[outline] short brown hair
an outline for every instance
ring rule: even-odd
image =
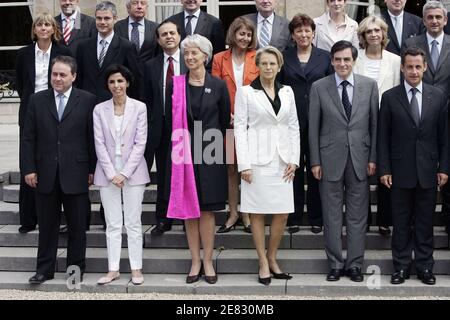
[[[226,44],[228,44],[231,48],[236,46],[236,37],[235,35],[238,30],[243,27],[249,29],[252,33],[252,38],[250,43],[248,47],[248,49],[255,49],[257,44],[257,41],[256,28],[253,22],[250,20],[246,18],[242,17],[236,17],[231,24],[228,29],[226,39]]]
[[[381,28],[382,32],[382,38],[381,45],[382,49],[385,49],[389,41],[388,34],[387,35],[388,27],[388,26],[384,20],[376,16],[372,15],[371,15],[362,20],[359,25],[357,32],[357,36],[358,34],[360,48],[365,49],[367,48],[367,42],[365,38],[365,35],[368,29],[370,23],[374,23],[376,24]]]
[[[257,50],[255,60],[256,66],[260,67],[259,66],[260,60],[261,59],[261,55],[265,53],[267,54],[271,54],[275,56],[276,56],[279,67],[281,68],[284,62],[283,56],[281,52],[276,48],[272,46],[267,46]]]
[[[61,32],[58,25],[56,21],[52,15],[48,13],[39,13],[35,18],[32,25],[31,32],[31,37],[32,41],[37,41],[38,39],[35,33],[35,29],[37,25],[39,25],[43,23],[48,23],[52,25],[54,33],[53,33],[51,37],[53,42],[57,42],[61,40],[62,36]]]
[[[299,13],[301,14],[296,14],[292,19],[289,24],[289,30],[291,34],[293,34],[295,29],[299,27],[305,27],[310,26],[313,32],[314,30],[315,32],[316,26],[313,19],[307,15],[303,14]]]

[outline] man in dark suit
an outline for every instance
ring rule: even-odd
[[[200,10],[202,0],[180,0],[183,6],[183,11],[168,18],[168,19],[176,24],[180,31],[181,41],[188,35],[195,34],[199,34],[204,36],[209,39],[213,47],[213,54],[220,52],[225,50],[225,38],[223,26],[221,20]],[[209,63],[207,68],[211,69],[211,63]]]
[[[447,96],[440,90],[421,81],[427,68],[424,51],[418,48],[408,48],[402,55],[402,63],[401,67],[404,77],[404,82],[383,94],[378,124],[378,174],[382,183],[391,190],[393,225],[392,249],[393,261],[395,271],[391,278],[391,284],[401,284],[409,277],[413,251],[418,277],[425,284],[434,285],[436,280],[433,274],[433,216],[436,204],[436,186],[442,187],[448,180],[448,118]]]
[[[77,77],[76,86],[96,95],[98,103],[108,100],[112,97],[111,93],[104,85],[105,72],[108,66],[117,63],[125,66],[131,71],[135,78],[135,83],[131,85],[128,91],[129,96],[136,99],[141,99],[141,94],[140,85],[142,85],[142,79],[138,59],[136,47],[129,41],[116,35],[113,30],[114,24],[117,19],[117,12],[116,7],[111,1],[104,1],[97,4],[95,13],[96,25],[98,32],[97,36],[86,40],[80,43],[77,52],[77,64],[79,67]]]
[[[94,37],[97,33],[95,25],[95,19],[80,12],[80,8],[78,6],[79,0],[59,0],[62,14],[55,16],[55,20],[58,22],[60,30],[63,36],[60,42],[63,45],[67,46],[71,51],[73,56],[75,56],[79,42],[86,38]]]
[[[164,52],[146,63],[144,71],[144,77],[149,131],[145,156],[150,172],[153,162],[153,158],[155,155],[157,172],[157,191],[156,214],[157,223],[155,228],[150,232],[154,235],[160,235],[171,229],[173,219],[166,218],[167,208],[162,203],[162,197],[164,189],[164,183],[166,175],[166,167],[164,159],[168,153],[168,148],[171,137],[170,127],[166,122],[165,107],[166,97],[166,88],[171,82],[171,76],[175,75],[184,74],[187,70],[184,60],[179,48],[180,38],[179,30],[177,25],[169,20],[165,20],[157,27],[156,32],[157,41]]]
[[[36,204],[39,226],[39,239],[36,274],[29,279],[30,284],[39,284],[54,278],[55,266],[57,257],[58,237],[61,205],[64,206],[68,227],[67,266],[78,266],[82,275],[85,269],[86,233],[86,224],[88,193],[89,184],[92,183],[96,160],[94,146],[92,118],[92,113],[96,100],[95,96],[71,86],[76,77],[76,61],[70,56],[59,56],[52,61],[51,83],[53,88],[34,94],[30,99],[23,139],[23,164],[26,183],[31,187],[36,189]]]
[[[255,5],[258,13],[248,14],[243,16],[254,22],[254,23],[257,28],[258,44],[258,48],[270,45],[275,47],[281,51],[283,51],[289,46],[293,45],[292,39],[289,30],[289,22],[286,18],[275,15],[275,8],[278,0],[255,0]]]
[[[447,11],[444,5],[438,1],[428,1],[423,8],[423,22],[427,30],[425,34],[406,40],[404,44],[404,48],[414,47],[418,47],[424,51],[427,64],[427,68],[423,77],[423,82],[438,88],[442,90],[447,97],[450,98],[450,36],[445,34],[443,30],[447,23]],[[442,196],[442,216],[447,226],[447,233],[450,229],[450,187],[447,183],[441,190]]]
[[[381,12],[382,16],[388,25],[388,34],[389,42],[386,48],[386,50],[395,54],[400,55],[402,46],[404,41],[409,38],[421,34],[425,33],[425,28],[420,18],[414,15],[404,11],[407,0],[384,0],[384,1],[388,9]]]
[[[148,0],[126,0],[126,6],[129,16],[129,17],[119,21],[115,24],[114,29],[118,36],[122,37],[131,41],[136,46],[141,63],[143,64],[155,56],[157,49],[157,43],[155,33],[157,25],[155,22],[145,19],[148,7]]]

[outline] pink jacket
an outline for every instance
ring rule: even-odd
[[[130,185],[139,185],[148,183],[150,180],[146,162],[144,156],[147,137],[147,113],[145,104],[131,98],[127,97],[126,102],[122,127],[122,143],[121,147],[123,168],[120,173],[127,177],[127,180]],[[94,176],[94,184],[100,186],[108,186],[112,179],[117,173],[114,167],[115,156],[116,138],[114,119],[114,111],[113,100],[111,99],[96,106],[93,113],[94,131],[95,144],[96,154],[98,159]]]

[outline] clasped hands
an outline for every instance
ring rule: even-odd
[[[119,188],[122,188],[124,185],[124,181],[125,183],[126,178],[125,176],[121,174],[116,174],[111,181],[113,184]]]
[[[289,163],[286,167],[283,174],[283,178],[286,182],[290,182],[294,180],[295,174],[295,170],[297,169],[297,165],[292,163]],[[241,172],[241,178],[248,183],[252,182],[252,169],[248,169]]]

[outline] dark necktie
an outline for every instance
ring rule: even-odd
[[[430,55],[431,53],[431,58],[434,69],[436,70],[438,65],[439,58],[439,54],[438,47],[437,48],[438,43],[437,40],[433,40],[431,44],[432,44],[431,50]]]
[[[345,112],[347,117],[347,121],[350,121],[352,108],[346,88],[350,83],[347,81],[345,80],[341,82],[342,88],[342,103],[344,107]]]
[[[418,89],[416,88],[411,88],[412,97],[410,103],[411,112],[413,116],[414,121],[417,127],[418,126],[419,126],[420,119],[419,106],[416,94],[418,91]]]
[[[191,22],[192,18],[196,17],[193,15],[188,15],[187,18],[188,20],[186,25],[185,30],[187,36],[190,35],[192,35],[192,27]]]
[[[174,72],[173,57],[171,56],[169,56],[167,60],[168,60],[168,66],[166,74],[165,85],[165,106],[170,98],[169,95],[169,87],[171,84],[173,80]]]
[[[137,22],[133,22],[131,23],[132,27],[130,40],[136,47],[138,52],[140,50],[140,46],[139,31],[138,26],[141,24]]]

